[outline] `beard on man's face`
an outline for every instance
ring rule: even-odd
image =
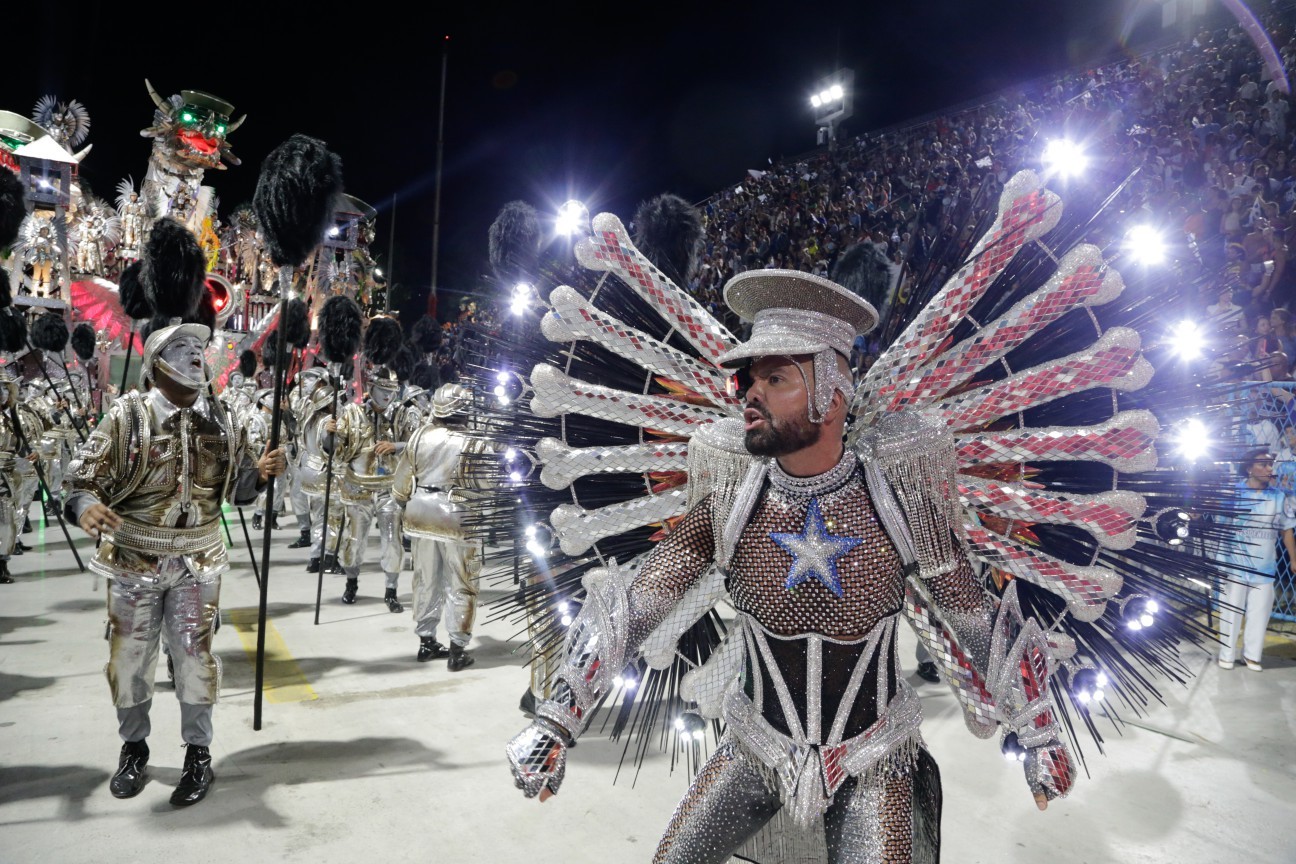
[[[796,452],[817,443],[823,431],[821,426],[811,423],[805,411],[793,419],[774,418],[765,406],[758,404],[748,404],[748,408],[759,412],[766,422],[764,426],[746,431],[744,438],[744,446],[752,455],[764,457],[777,457]]]

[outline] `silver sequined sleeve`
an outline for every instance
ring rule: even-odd
[[[81,513],[93,503],[110,504],[114,491],[123,485],[129,468],[128,438],[129,424],[126,415],[127,400],[118,400],[108,411],[85,442],[77,451],[69,466],[64,478],[65,514],[74,523],[79,522]]]
[[[562,667],[556,675],[552,698],[538,705],[536,715],[564,736],[574,738],[583,732],[599,702],[607,695],[615,677],[623,673],[644,641],[708,568],[714,553],[712,500],[709,496],[698,503],[644,561],[632,578],[630,569],[612,561],[607,569],[586,577],[586,600],[568,631]]]

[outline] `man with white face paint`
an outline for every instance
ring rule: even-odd
[[[345,472],[335,491],[345,510],[341,539],[337,559],[347,579],[341,601],[350,605],[357,600],[359,571],[363,564],[369,532],[376,517],[380,533],[380,563],[385,579],[384,601],[392,613],[404,612],[404,608],[397,598],[398,579],[404,554],[401,538],[401,506],[392,500],[391,487],[396,458],[406,445],[398,439],[395,424],[396,402],[403,385],[384,367],[371,377],[367,397],[363,404],[348,403],[339,412],[339,418],[324,420],[321,442],[325,453],[335,449],[334,460],[345,464]]]
[[[210,332],[204,325],[180,324],[157,329],[146,341],[142,359],[141,387],[117,400],[72,461],[67,474],[67,516],[99,542],[90,568],[109,579],[108,602],[110,656],[106,670],[124,746],[109,790],[118,798],[133,797],[145,784],[154,675],[162,632],[175,662],[175,684],[187,752],[181,778],[170,802],[179,807],[199,802],[215,777],[211,769],[212,707],[219,693],[220,666],[210,649],[222,575],[230,565],[219,528],[222,503],[250,504],[269,477],[282,475],[286,463],[281,449],[254,456],[247,451],[245,431],[229,419],[220,403],[207,395],[210,376],[203,355]]]
[[[303,434],[316,391],[320,384],[327,381],[327,374],[323,368],[317,367],[300,372],[286,402],[281,408],[284,421],[290,429],[290,457],[288,465],[288,494],[299,529],[299,538],[287,546],[294,549],[311,547],[313,524],[311,497],[303,483],[305,477],[313,474],[308,463],[309,452]]]

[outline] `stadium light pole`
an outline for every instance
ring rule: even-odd
[[[816,82],[809,100],[818,132],[818,143],[831,147],[835,146],[838,124],[854,115],[853,106],[855,74],[853,69],[842,68]]]

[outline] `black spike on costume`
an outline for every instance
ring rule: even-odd
[[[399,323],[390,317],[380,316],[371,320],[364,334],[364,353],[369,362],[376,366],[388,366],[402,347],[402,333]]]
[[[261,169],[253,203],[272,261],[278,266],[298,266],[304,263],[320,242],[332,220],[335,203],[343,188],[341,160],[322,141],[297,133],[267,155]]]
[[[205,295],[205,256],[194,235],[180,223],[170,218],[165,218],[155,222],[145,247],[140,278],[153,313],[162,317],[187,319],[195,315]]]
[[[262,362],[265,368],[270,369],[275,368],[276,363],[279,333],[278,329],[268,331],[262,347]]]
[[[142,320],[152,317],[152,311],[141,280],[143,261],[135,261],[122,272],[118,288],[119,299],[125,314],[133,320]]]
[[[12,304],[12,295],[9,277],[7,271],[0,267],[0,309],[9,308]]]
[[[73,329],[70,340],[74,353],[83,363],[89,360],[94,356],[96,341],[96,334],[94,328],[88,323],[82,322]]]
[[[513,201],[505,204],[490,227],[488,236],[490,264],[497,277],[508,284],[535,279],[541,239],[539,220],[535,208],[524,201]]]
[[[25,320],[22,314],[11,308],[0,309],[0,351],[13,353],[21,350],[27,345],[27,332]]]
[[[309,342],[311,333],[308,307],[304,301],[295,298],[288,301],[285,313],[284,331],[287,339],[287,345],[297,349],[304,349]]]
[[[432,353],[439,349],[443,336],[442,330],[436,319],[429,315],[424,315],[414,325],[411,331],[410,338],[414,345],[425,354]]]
[[[354,300],[345,296],[339,295],[330,298],[325,302],[320,315],[320,339],[321,349],[325,359],[331,363],[345,363],[351,360],[361,343],[362,317],[359,307]]]
[[[23,190],[21,182],[15,173],[4,168],[0,173],[0,251],[7,249],[14,243],[18,236],[19,229],[27,214],[24,202]]]
[[[668,193],[657,196],[642,203],[635,213],[633,241],[641,253],[677,285],[685,288],[696,270],[703,243],[704,233],[701,213],[681,197]]]
[[[66,347],[69,340],[69,334],[64,320],[61,315],[51,312],[40,314],[32,323],[30,339],[33,347],[43,350],[61,354]]]
[[[256,374],[257,366],[257,359],[254,351],[249,349],[241,352],[239,359],[239,371],[245,379],[250,379]]]

